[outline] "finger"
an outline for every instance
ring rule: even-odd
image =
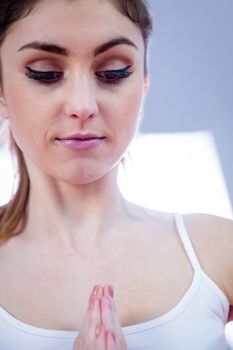
[[[113,317],[111,306],[110,298],[111,298],[107,284],[103,289],[104,295],[100,300],[100,304],[102,319],[103,324],[105,325],[106,329],[110,330],[114,330],[114,326]]]
[[[103,296],[104,292],[103,291],[103,287],[101,286],[97,286],[97,289],[96,294],[98,298],[101,298]]]
[[[98,285],[94,285],[93,289],[91,294],[96,295],[97,295],[97,291],[99,287]]]
[[[97,286],[96,295],[99,300],[99,304],[100,303],[100,299],[102,298],[104,292],[103,291],[103,287],[101,286]],[[100,308],[100,322],[98,323],[102,324],[103,322],[102,318],[101,305]]]
[[[116,348],[116,337],[115,333],[111,331],[107,331],[106,334],[106,350],[115,350]]]
[[[114,325],[112,311],[110,308],[110,301],[104,297],[103,296],[100,300],[100,305],[102,320],[103,325],[107,328],[105,329],[114,330]]]
[[[101,319],[100,304],[99,299],[96,295],[92,294],[91,294],[89,298],[88,306],[84,321],[81,328],[80,333],[81,336],[92,341],[95,339],[95,334],[96,328],[98,324],[101,324]]]
[[[101,293],[102,287],[100,286],[94,286],[92,293],[89,298],[88,309],[89,312],[87,312],[88,318],[87,318],[89,326],[94,320],[95,325],[101,323],[101,316],[100,309],[99,296],[102,292]]]
[[[113,286],[109,285],[107,286],[105,286],[104,291],[105,295],[109,295],[108,296],[110,304],[111,315],[112,317],[113,329],[116,330],[118,331],[116,332],[121,332],[121,328],[118,315],[117,312],[116,306],[114,298],[114,293]]]
[[[106,338],[105,333],[106,333],[104,325],[100,324],[96,326],[95,343],[95,350],[106,350]]]
[[[102,291],[101,293],[102,287],[97,285],[95,287],[94,285],[92,292],[89,297],[87,310],[85,316],[84,321],[81,328],[78,336],[76,339],[73,350],[77,347],[83,347],[85,343],[86,345],[88,342],[88,344],[92,343],[96,341],[96,332],[97,326],[102,324],[102,319],[100,309],[100,304],[99,297],[96,295],[102,295],[103,293]],[[101,350],[106,348],[100,347]],[[100,339],[99,342],[100,344]]]
[[[96,329],[97,325],[102,324],[102,319],[100,305],[100,299],[96,296],[94,295],[92,298],[91,304],[91,308],[90,310],[88,324],[89,330],[93,338],[94,336],[95,338]]]

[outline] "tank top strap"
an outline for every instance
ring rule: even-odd
[[[190,239],[186,228],[184,222],[182,214],[174,213],[174,217],[177,230],[182,243],[188,257],[195,272],[202,272],[202,269],[199,261],[192,244]]]

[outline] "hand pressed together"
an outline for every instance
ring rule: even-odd
[[[95,286],[89,298],[89,303],[84,322],[74,345],[73,350],[127,350],[127,347],[125,339],[122,333],[117,314],[114,299],[113,290],[112,286],[106,286]]]

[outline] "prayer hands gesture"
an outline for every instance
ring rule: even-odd
[[[126,342],[121,330],[116,311],[114,299],[114,295],[112,286],[105,285],[107,286],[96,286],[94,287],[89,299],[89,303],[84,322],[74,345],[73,350],[127,350]]]

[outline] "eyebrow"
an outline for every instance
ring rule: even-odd
[[[47,42],[43,42],[35,41],[24,45],[18,49],[18,53],[19,52],[26,49],[33,49],[40,50],[60,55],[68,57],[70,55],[70,51],[66,48]],[[105,43],[102,44],[96,48],[95,47],[94,53],[94,57],[95,57],[100,54],[103,53],[112,48],[119,45],[127,45],[135,48],[138,49],[138,47],[129,39],[125,37],[118,37],[110,40]]]
[[[137,49],[139,48],[129,39],[125,37],[120,37],[118,38],[114,38],[111,40],[97,47],[94,51],[94,56],[96,56],[110,49],[115,46],[120,45],[126,45],[131,46]]]

